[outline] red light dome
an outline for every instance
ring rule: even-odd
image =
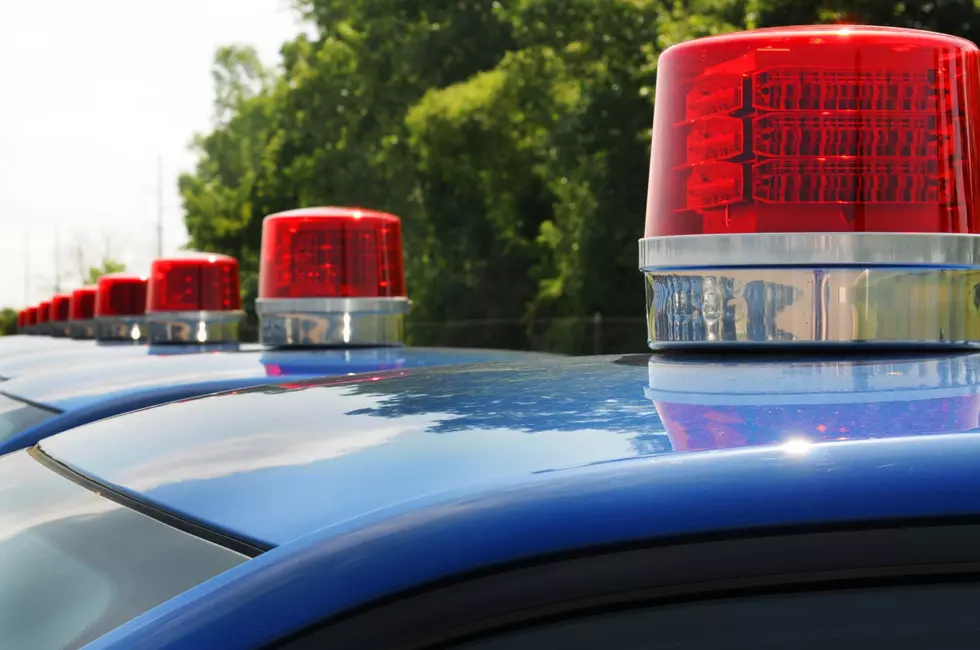
[[[342,207],[321,207],[289,211],[267,216],[263,223],[259,292],[260,298],[385,298],[405,296],[401,222],[397,216],[377,211]]]
[[[96,318],[127,316],[140,316],[145,314],[146,308],[147,282],[146,278],[140,276],[120,273],[121,274],[108,274],[99,278],[97,285],[97,291],[94,314]]]
[[[855,26],[818,26],[759,30],[694,40],[666,49],[658,61],[656,104],[645,236],[748,233],[826,232],[979,233],[980,165],[980,81],[977,46],[962,38],[908,29]]]
[[[208,311],[238,311],[242,309],[239,279],[239,264],[235,258],[219,254],[205,253],[190,253],[182,256],[158,259],[152,263],[148,288],[147,311],[153,312]]]

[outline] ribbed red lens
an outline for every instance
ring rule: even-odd
[[[297,210],[271,215],[264,219],[260,269],[259,298],[370,298],[405,297],[405,286],[400,218],[390,214],[360,209],[327,207]]]
[[[795,232],[885,232],[978,233],[980,129],[980,55],[974,43],[955,37],[907,29],[854,26],[820,26],[766,29],[696,40],[667,49],[659,58],[650,178],[645,236]]]
[[[38,322],[38,307],[30,307],[25,310],[25,318],[24,316],[26,326],[35,326]]]
[[[88,320],[94,318],[97,287],[93,286],[86,286],[73,291],[71,297],[69,315],[69,320]]]
[[[37,323],[42,324],[46,323],[50,321],[50,308],[51,304],[50,301],[43,301],[38,305],[37,312]]]
[[[176,258],[157,259],[152,264],[148,289],[147,311],[154,312],[197,311],[239,311],[242,307],[239,278],[239,264],[235,258],[222,255],[202,253]]]
[[[121,274],[109,274],[99,278],[95,306],[95,317],[136,316],[146,314],[147,280],[138,276]]]
[[[51,301],[50,316],[51,321],[56,322],[63,322],[68,320],[70,310],[71,294],[58,294],[53,297]]]

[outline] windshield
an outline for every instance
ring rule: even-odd
[[[16,435],[57,415],[57,411],[47,409],[15,399],[0,393],[0,443],[7,441]]]
[[[21,451],[0,458],[0,647],[9,650],[36,650],[77,648],[151,608],[248,559],[244,556],[185,533],[98,495],[62,477]]]

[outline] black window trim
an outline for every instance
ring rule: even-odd
[[[28,449],[28,454],[45,467],[80,486],[129,509],[133,510],[167,525],[240,554],[253,558],[272,548],[255,540],[240,538],[210,526],[205,522],[172,513],[140,500],[82,474],[49,455],[38,446]]]
[[[283,650],[344,649],[413,650],[444,647],[575,616],[654,605],[821,589],[843,589],[970,580],[980,582],[980,516],[948,519],[856,523],[852,525],[745,531],[726,535],[706,535],[587,551],[558,557],[533,559],[434,584],[344,613],[266,647]]]
[[[56,415],[63,413],[63,410],[56,408],[52,406],[33,401],[7,392],[0,391],[0,397],[6,398],[13,402],[17,402],[25,406],[33,407],[40,410]]]

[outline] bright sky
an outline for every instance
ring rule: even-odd
[[[0,253],[0,306],[23,307],[27,280],[30,286],[29,303],[47,298],[53,291],[57,249],[64,286],[77,286],[80,248],[94,264],[106,254],[126,262],[130,270],[144,273],[156,253],[157,159],[163,160],[164,252],[172,252],[187,242],[175,181],[180,171],[193,169],[194,158],[187,148],[193,133],[209,130],[213,95],[209,69],[215,49],[223,44],[253,44],[267,64],[277,63],[279,46],[302,29],[287,0],[46,0],[0,0]],[[30,251],[30,274],[25,272]]]

